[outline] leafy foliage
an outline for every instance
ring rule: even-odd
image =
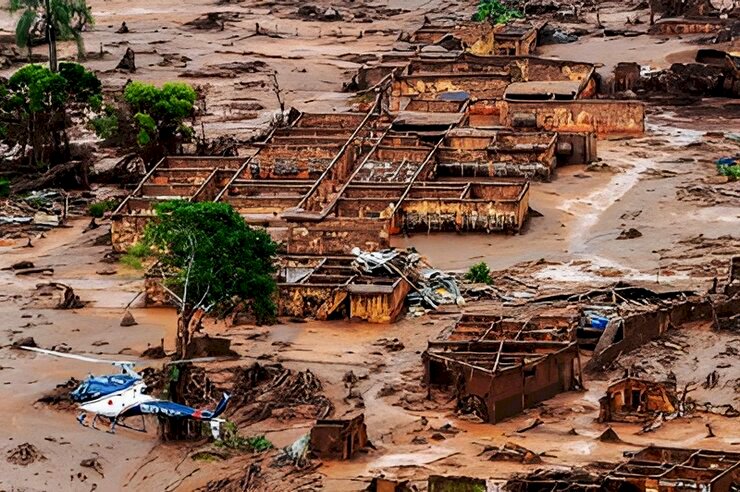
[[[96,75],[92,72],[87,70],[81,65],[77,63],[63,62],[59,64],[59,75],[64,78],[67,83],[67,90],[72,100],[81,103],[91,103],[90,98],[101,98],[102,84]]]
[[[740,180],[740,159],[731,157],[725,157],[717,160],[717,170],[720,175],[728,177],[731,181],[735,181]]]
[[[485,262],[481,262],[472,266],[471,266],[465,276],[466,279],[472,282],[479,283],[491,284],[492,280],[490,276],[490,269]]]
[[[506,24],[515,19],[520,19],[524,17],[522,13],[515,8],[507,6],[505,3],[500,0],[480,0],[476,11],[473,16],[473,20],[478,22],[489,21],[494,24]]]
[[[101,83],[95,74],[76,63],[61,63],[58,74],[39,64],[29,64],[16,71],[5,83],[0,82],[0,138],[11,146],[18,145],[31,151],[29,158],[30,164],[55,163],[67,161],[69,156],[67,130],[69,123],[68,109],[89,107],[89,101],[101,95]]]
[[[273,444],[263,435],[248,437],[243,437],[238,434],[238,429],[235,422],[227,421],[222,424],[221,432],[222,438],[215,442],[216,446],[242,451],[247,451],[255,453],[260,453],[268,450],[272,448]]]
[[[58,109],[62,107],[69,97],[66,80],[62,75],[51,71],[47,68],[36,64],[28,64],[17,71],[8,79],[8,90],[11,94],[6,109],[13,110],[17,109],[29,114]]]
[[[122,145],[138,145],[142,156],[148,162],[156,161],[165,155],[177,153],[183,143],[190,141],[193,134],[192,127],[184,121],[194,115],[197,93],[190,85],[183,83],[166,83],[160,88],[148,83],[132,82],[126,86],[121,103],[118,107],[106,106],[105,114],[96,119],[92,124],[97,134],[103,138],[110,138],[115,131],[132,137],[132,142],[121,142]]]
[[[216,311],[224,314],[242,303],[247,303],[252,309],[258,322],[270,322],[274,319],[276,308],[273,298],[276,289],[273,260],[278,247],[264,230],[250,228],[238,213],[227,203],[170,201],[161,203],[156,207],[157,219],[148,225],[144,235],[144,243],[153,247],[164,270],[177,272],[168,285],[180,298],[181,315],[188,316],[195,310]]]
[[[119,128],[119,118],[115,111],[115,109],[110,106],[105,106],[102,114],[90,120],[90,125],[95,132],[99,137],[108,140],[115,136],[117,131]]]
[[[106,212],[114,210],[116,206],[116,200],[104,200],[93,203],[88,206],[88,213],[93,217],[98,218],[102,218]]]
[[[8,179],[4,178],[0,178],[0,197],[7,197],[10,193],[10,182]]]

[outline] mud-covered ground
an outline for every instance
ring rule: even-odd
[[[66,227],[52,230],[25,249],[23,240],[0,247],[0,268],[25,260],[55,269],[52,275],[18,276],[0,269],[0,412],[4,422],[0,429],[0,490],[193,490],[216,480],[245,477],[250,464],[259,458],[264,490],[309,490],[322,484],[324,490],[362,490],[374,475],[408,478],[421,487],[431,472],[503,478],[511,473],[543,466],[489,461],[479,455],[486,445],[512,442],[542,454],[543,465],[584,465],[597,461],[618,461],[624,452],[649,444],[734,449],[740,441],[737,419],[704,412],[666,423],[654,432],[639,435],[640,425],[613,424],[623,443],[605,443],[595,439],[607,426],[596,423],[598,401],[611,378],[619,377],[626,368],[655,378],[675,374],[679,388],[692,383],[697,401],[740,408],[736,335],[708,331],[704,326],[685,327],[626,356],[607,373],[586,378],[586,391],[565,393],[498,425],[483,424],[456,417],[453,402],[431,404],[421,383],[421,356],[427,341],[453,322],[454,314],[433,314],[388,325],[341,322],[285,322],[269,327],[209,325],[208,333],[228,335],[242,360],[208,366],[213,374],[234,365],[279,363],[295,371],[309,370],[318,377],[337,417],[364,410],[373,448],[348,462],[326,462],[310,473],[271,468],[268,457],[236,456],[221,460],[192,459],[204,444],[159,444],[153,420],[146,435],[121,428],[115,435],[78,426],[73,413],[34,402],[68,379],[107,369],[71,360],[55,360],[9,348],[10,343],[31,336],[39,346],[115,358],[137,359],[144,350],[164,338],[167,351],[173,349],[175,318],[171,310],[131,308],[138,325],[121,328],[122,313],[143,285],[140,271],[102,261],[109,247],[94,245],[108,225],[84,233],[88,218],[73,218]],[[715,100],[688,107],[650,107],[646,136],[637,139],[600,141],[598,165],[560,168],[551,183],[534,183],[530,203],[539,212],[522,235],[418,235],[395,239],[396,246],[414,246],[438,268],[461,271],[484,260],[495,270],[511,269],[546,290],[583,288],[623,280],[702,291],[726,271],[728,257],[740,251],[740,185],[718,181],[713,161],[738,149],[725,135],[740,130],[738,105],[729,100]],[[102,59],[90,58],[87,65],[100,71],[107,88],[115,89],[131,78],[159,82],[177,80],[210,85],[205,129],[208,135],[231,134],[243,140],[267,122],[278,104],[265,75],[276,70],[288,104],[309,111],[339,111],[352,105],[350,95],[340,91],[363,57],[390,48],[400,31],[417,29],[426,14],[432,18],[468,16],[471,2],[340,2],[336,7],[345,20],[330,22],[297,18],[298,2],[225,2],[92,0],[96,26],[85,35],[88,52],[104,51]],[[604,63],[604,72],[619,61],[636,61],[662,68],[698,49],[692,36],[667,40],[645,35],[631,38],[583,38],[577,43],[544,47],[540,54]],[[280,414],[239,429],[243,435],[265,434],[276,447],[287,446],[311,428],[311,418]],[[70,285],[87,305],[70,311],[41,308],[32,303],[35,284],[52,280]],[[5,462],[6,455],[23,442],[32,444],[45,457],[24,466]],[[196,29],[184,25],[210,12],[230,12],[223,29]],[[600,22],[621,28],[632,7],[605,6]],[[128,46],[136,52],[136,74],[112,71]],[[623,229],[639,229],[642,237],[617,241]],[[525,433],[515,432],[537,416],[545,423]],[[381,340],[398,338],[404,348],[391,352]],[[99,471],[79,463],[96,456],[102,467]],[[349,370],[359,379],[351,388],[343,381]],[[13,20],[4,15],[0,28],[10,30]],[[249,63],[238,73],[224,64]],[[124,20],[131,33],[114,34]],[[267,35],[254,36],[256,22]],[[596,30],[589,15],[583,27]],[[62,50],[69,56],[75,51],[71,43]],[[716,437],[706,437],[709,422]]]

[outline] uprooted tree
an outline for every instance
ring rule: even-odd
[[[6,81],[0,80],[0,141],[12,149],[17,149],[19,159],[35,169],[49,171],[55,165],[69,161],[70,155],[68,129],[71,125],[72,115],[76,114],[81,115],[87,110],[99,107],[101,98],[101,83],[95,74],[76,63],[61,63],[57,74],[43,66],[35,64],[26,65],[17,71]]]
[[[181,201],[167,201],[156,206],[157,219],[148,226],[144,235],[144,243],[154,251],[163,270],[173,273],[163,282],[178,307],[177,358],[189,357],[189,347],[194,334],[204,316],[210,314],[223,316],[237,309],[251,310],[258,323],[272,322],[275,316],[276,308],[273,298],[276,288],[274,277],[275,269],[273,262],[278,247],[264,230],[251,228],[229,204],[208,202],[192,203]]]
[[[155,162],[167,155],[182,153],[182,145],[192,140],[194,132],[191,119],[195,116],[198,93],[189,84],[177,82],[166,83],[159,87],[146,83],[135,81],[126,86],[121,97],[106,103],[100,116],[92,121],[92,125],[98,135],[116,146],[135,148],[147,164]]]

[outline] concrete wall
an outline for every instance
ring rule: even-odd
[[[350,287],[350,317],[353,319],[367,321],[373,323],[393,323],[402,315],[405,310],[405,299],[410,290],[410,285],[404,280],[400,279],[395,282],[391,293],[385,293],[382,292],[361,294],[353,292]]]
[[[289,254],[348,254],[355,245],[364,250],[375,251],[389,246],[388,220],[375,219],[361,219],[327,218],[320,222],[291,223],[288,230],[287,249]]]
[[[552,131],[577,132],[595,132],[599,138],[614,136],[634,136],[643,134],[645,127],[645,110],[644,103],[632,101],[584,100],[574,101],[551,101],[523,102],[502,101],[496,104],[500,107],[500,123],[506,126],[513,126],[513,120],[519,115],[534,115],[536,122],[536,128]]]
[[[121,253],[125,252],[134,244],[140,240],[146,225],[153,217],[153,215],[131,215],[123,214],[118,216],[113,217],[111,223],[111,238],[113,250]]]
[[[339,285],[284,284],[278,284],[278,315],[295,317],[303,319],[308,318],[326,319],[331,307],[341,302],[346,296],[345,286]]]
[[[521,200],[500,202],[480,200],[470,200],[434,198],[422,199],[406,199],[401,205],[400,210],[396,212],[394,219],[395,226],[401,230],[418,232],[439,231],[476,231],[480,232],[503,231],[509,231],[516,232],[520,230],[526,218],[528,207],[528,195]]]

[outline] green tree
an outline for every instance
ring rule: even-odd
[[[157,219],[148,225],[144,235],[144,243],[154,251],[164,271],[171,271],[175,274],[165,281],[165,285],[178,306],[177,353],[178,358],[188,357],[191,338],[201,319],[209,313],[224,315],[239,306],[251,308],[258,322],[269,322],[274,320],[276,308],[273,298],[276,291],[274,259],[278,247],[264,230],[251,228],[229,204],[208,202],[193,203],[182,201],[167,201],[156,206]]]
[[[29,64],[16,71],[5,83],[0,82],[0,139],[12,146],[20,145],[22,149],[28,149],[29,164],[34,165],[45,164],[50,165],[69,160],[69,142],[67,131],[69,124],[68,109],[89,107],[91,100],[101,96],[101,84],[96,75],[78,64],[62,62],[58,74],[41,65]]]
[[[83,38],[81,33],[85,26],[94,24],[92,13],[85,0],[10,0],[9,8],[11,12],[23,11],[16,26],[15,43],[21,48],[27,48],[31,58],[34,31],[38,25],[43,25],[43,36],[47,40],[49,48],[49,65],[52,72],[57,72],[57,55],[56,40],[75,40],[78,48],[78,58],[84,59],[85,53]]]
[[[99,136],[110,140],[115,139],[117,144],[125,146],[137,146],[143,159],[149,163],[157,161],[166,155],[182,153],[182,144],[191,141],[194,133],[192,125],[186,120],[195,116],[195,104],[198,97],[196,92],[189,84],[176,82],[162,84],[161,88],[150,84],[136,81],[130,83],[125,87],[122,100],[112,101],[105,105],[103,114],[91,123]]]

